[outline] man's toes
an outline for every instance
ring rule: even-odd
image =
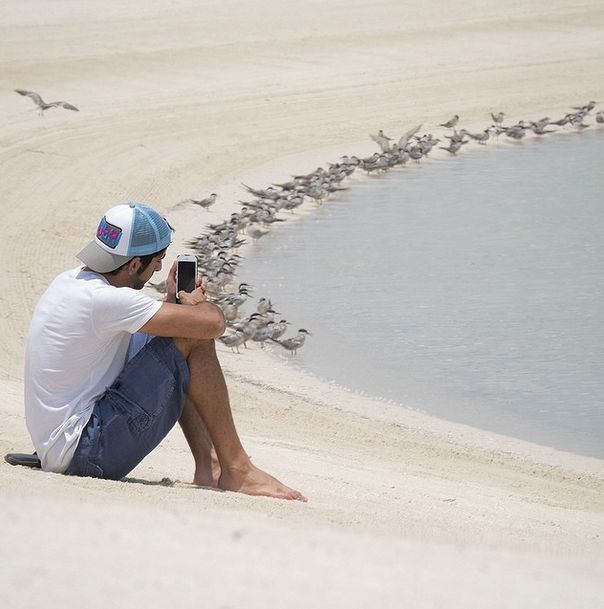
[[[296,500],[304,502],[307,502],[307,498],[304,496],[299,492],[294,490],[290,493],[288,498],[292,500]]]

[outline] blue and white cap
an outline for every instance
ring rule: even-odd
[[[149,206],[141,203],[130,203],[115,206],[108,210],[99,222],[95,239],[77,254],[77,258],[86,264],[91,270],[101,273],[111,272],[135,257],[153,254],[163,250],[171,244],[172,228],[164,217]]]

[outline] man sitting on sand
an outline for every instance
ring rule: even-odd
[[[225,325],[221,309],[208,301],[201,282],[192,293],[181,292],[176,304],[176,262],[168,273],[166,302],[158,302],[140,291],[155,272],[160,270],[173,233],[167,221],[151,208],[139,203],[113,206],[100,221],[95,239],[76,256],[86,265],[60,274],[43,294],[35,309],[28,337],[25,360],[25,409],[27,426],[44,471],[120,480],[157,446],[178,420],[195,460],[194,484],[245,493],[287,499],[306,500],[302,495],[253,465],[243,448],[234,425],[225,381],[215,351],[214,339],[223,334]]]

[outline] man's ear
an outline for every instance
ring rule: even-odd
[[[137,274],[142,264],[141,259],[140,257],[134,257],[128,264],[128,271],[130,275],[132,275]]]

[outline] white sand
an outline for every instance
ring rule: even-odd
[[[30,449],[22,411],[23,342],[35,301],[55,274],[76,264],[74,254],[88,239],[98,217],[108,206],[130,199],[143,200],[166,212],[182,198],[219,192],[219,204],[208,213],[181,209],[170,213],[179,237],[173,256],[187,239],[202,232],[205,221],[225,219],[242,196],[239,180],[261,186],[349,154],[374,152],[365,135],[380,128],[396,135],[418,123],[437,133],[436,125],[458,112],[465,126],[489,125],[489,111],[505,111],[511,120],[563,115],[570,106],[603,99],[604,9],[601,2],[463,2],[386,0],[375,2],[257,0],[118,2],[5,0],[0,25],[0,209],[2,213],[0,324],[0,453]],[[255,462],[309,495],[308,505],[191,488],[182,481],[190,480],[192,463],[178,429],[122,483],[75,479],[0,464],[0,607],[9,607],[395,607],[601,607],[604,569],[604,463],[490,434],[361,397],[307,377],[254,348],[239,357],[222,348],[236,419],[244,442]],[[30,101],[13,93],[15,87],[37,90],[48,100],[64,99],[80,107],[81,113],[53,109],[38,119]]]

